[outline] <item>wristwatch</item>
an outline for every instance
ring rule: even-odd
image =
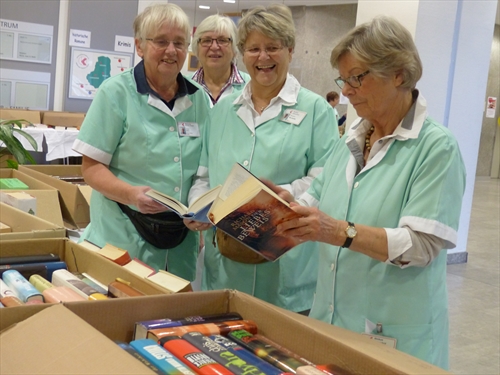
[[[347,237],[345,243],[341,246],[344,248],[349,248],[352,242],[354,237],[357,235],[357,231],[354,225],[354,223],[350,222],[348,222],[348,225],[345,231]]]

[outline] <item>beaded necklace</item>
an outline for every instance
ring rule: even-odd
[[[371,127],[368,131],[365,137],[365,151],[367,151],[369,152],[371,148],[370,140],[372,133],[373,135],[374,130],[374,126],[371,126]]]

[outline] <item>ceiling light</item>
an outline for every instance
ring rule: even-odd
[[[234,3],[237,1],[235,0],[223,0],[224,3]]]
[[[210,6],[203,5],[199,5],[199,8],[202,9],[210,9]]]

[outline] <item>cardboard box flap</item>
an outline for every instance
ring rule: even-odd
[[[0,111],[0,119],[5,120],[19,120],[23,119],[28,121],[34,124],[38,124],[41,123],[41,115],[40,111],[29,110],[9,109],[2,108]]]
[[[56,305],[43,310],[0,335],[1,350],[0,373],[5,374],[117,374],[154,374],[154,373],[110,340],[61,305]],[[25,354],[29,352],[29,359]]]
[[[92,188],[90,186],[86,185],[79,185],[78,188],[81,193],[87,202],[90,207],[90,201],[92,192]]]
[[[53,126],[74,127],[80,127],[84,119],[85,115],[84,113],[76,112],[71,112],[49,111],[43,111],[41,115],[42,118],[41,121],[44,124]]]

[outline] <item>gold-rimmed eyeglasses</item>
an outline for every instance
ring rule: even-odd
[[[244,51],[247,55],[251,57],[255,57],[260,56],[261,53],[264,52],[269,56],[274,56],[278,54],[284,47],[282,46],[269,46],[262,49],[259,47],[253,47],[244,49]]]
[[[340,89],[344,89],[345,83],[347,83],[353,88],[358,88],[360,87],[362,83],[361,79],[365,76],[371,72],[368,70],[358,75],[354,75],[349,77],[345,79],[343,79],[339,77],[335,79],[335,83],[337,84]]]
[[[215,38],[205,37],[207,38],[200,38],[198,39],[198,43],[203,47],[211,47],[214,41],[216,42],[218,46],[223,47],[225,47],[229,45],[232,41],[232,39],[230,38],[221,37]]]
[[[179,51],[184,51],[186,50],[188,45],[185,41],[181,40],[170,41],[162,38],[145,38],[145,40],[150,41],[154,46],[156,48],[159,50],[166,50],[171,43],[173,44],[175,49]]]

